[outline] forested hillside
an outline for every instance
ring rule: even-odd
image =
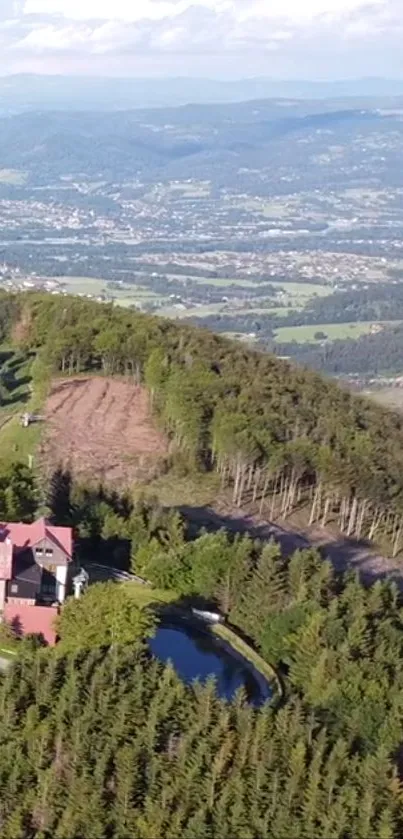
[[[397,839],[403,831],[403,803],[399,758],[402,740],[401,701],[403,682],[402,612],[393,587],[383,582],[366,591],[353,576],[342,582],[318,556],[298,553],[287,564],[271,545],[263,550],[255,568],[238,592],[237,621],[249,631],[264,655],[282,670],[286,690],[281,707],[252,708],[240,693],[231,704],[218,699],[213,684],[185,686],[170,668],[151,660],[140,644],[118,643],[127,634],[121,620],[114,644],[108,649],[103,631],[98,644],[71,644],[71,634],[55,650],[24,651],[7,676],[0,679],[0,775],[1,779],[0,828],[3,839],[153,839],[278,839],[322,837],[326,839]]]
[[[80,299],[30,295],[16,297],[10,309],[14,314],[8,329],[20,346],[37,351],[56,372],[70,374],[88,371],[130,376],[147,387],[155,416],[170,437],[172,457],[189,470],[217,470],[224,486],[231,486],[236,506],[253,499],[269,515],[287,516],[298,506],[305,505],[310,523],[334,521],[345,535],[360,537],[385,537],[396,555],[403,541],[403,419],[340,389],[335,383],[264,353],[250,351],[206,331]]]
[[[103,556],[149,579],[139,593],[132,583],[100,584],[66,606],[57,625],[61,642],[53,649],[37,649],[37,640],[14,641],[17,658],[7,673],[0,676],[0,834],[5,839],[216,839],[312,839],[397,839],[403,832],[402,742],[403,648],[403,613],[398,589],[390,581],[379,581],[367,589],[352,572],[342,578],[315,550],[302,550],[285,557],[278,546],[223,532],[190,534],[177,512],[100,487],[78,486],[67,473],[54,474],[47,500],[49,512],[60,523],[74,526],[79,560]],[[375,535],[384,529],[399,551],[403,495],[402,460],[403,420],[338,388],[336,384],[263,353],[252,352],[208,332],[81,299],[29,294],[5,299],[2,322],[3,338],[26,352],[35,352],[44,371],[76,376],[84,371],[130,377],[147,389],[154,415],[171,439],[171,463],[195,475],[217,469],[238,505],[254,498],[265,512],[287,514],[304,503],[312,520],[336,519],[345,532]],[[231,703],[218,698],[213,683],[185,685],[172,670],[152,658],[145,643],[166,608],[181,610],[196,602],[221,610],[224,626],[275,671],[283,693],[257,710],[241,691]],[[38,504],[33,473],[17,464],[0,481],[2,515],[31,519]]]

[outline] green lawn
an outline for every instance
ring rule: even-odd
[[[373,322],[353,322],[355,323],[335,324],[326,324],[292,327],[282,327],[276,330],[275,337],[276,341],[287,343],[294,341],[298,343],[315,342],[314,335],[318,332],[323,332],[329,340],[344,339],[350,338],[355,340],[362,335],[369,333]]]
[[[220,489],[220,477],[215,473],[208,473],[192,476],[182,476],[173,470],[145,485],[140,485],[133,491],[134,501],[138,497],[152,498],[157,496],[161,504],[165,506],[174,507],[186,505],[190,503],[194,506],[199,507],[212,506],[217,499]]]
[[[246,659],[249,663],[253,665],[258,672],[262,674],[269,683],[271,683],[274,689],[275,696],[279,699],[282,693],[282,687],[275,670],[248,644],[231,629],[227,626],[223,624],[217,624],[212,626],[213,634],[227,643],[236,651]]]
[[[33,424],[27,428],[22,427],[20,417],[22,413],[29,412],[35,413],[40,412],[44,404],[50,386],[51,378],[50,371],[36,359],[27,362],[26,371],[32,377],[29,386],[29,397],[27,401],[16,401],[10,408],[8,415],[5,413],[8,405],[4,406],[4,411],[0,421],[4,423],[0,428],[0,463],[7,466],[16,461],[28,463],[29,456],[34,455],[41,438],[43,427],[42,423]],[[26,396],[26,390],[20,391]]]
[[[128,582],[124,584],[132,599],[135,606],[139,608],[144,608],[153,604],[166,603],[171,603],[177,599],[177,594],[173,591],[154,588],[150,586],[134,582]]]

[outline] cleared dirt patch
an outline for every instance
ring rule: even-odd
[[[108,378],[90,377],[62,380],[55,383],[48,398],[45,410],[46,424],[39,454],[41,464],[48,475],[61,464],[76,477],[111,483],[121,486],[127,486],[140,480],[150,479],[157,473],[167,452],[167,442],[155,427],[150,416],[147,393],[143,389],[125,381]]]

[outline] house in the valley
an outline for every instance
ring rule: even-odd
[[[73,568],[73,532],[71,528],[54,526],[42,518],[32,524],[18,523],[0,523],[0,612],[4,620],[13,627],[17,634],[42,633],[49,644],[55,643],[54,620],[70,586]]]

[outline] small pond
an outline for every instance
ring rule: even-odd
[[[164,621],[158,628],[155,636],[149,641],[152,654],[163,662],[170,660],[180,677],[188,684],[198,678],[201,682],[213,675],[216,680],[218,694],[223,698],[230,699],[241,686],[245,688],[249,701],[255,705],[260,705],[272,696],[269,683],[235,652],[223,647],[210,633],[201,631],[187,624]]]

